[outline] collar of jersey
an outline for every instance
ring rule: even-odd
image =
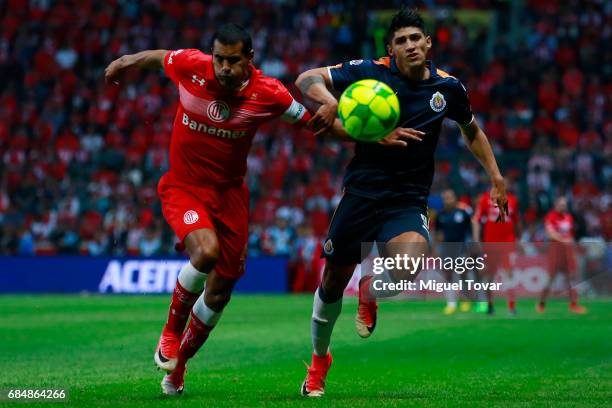
[[[434,64],[431,60],[426,60],[425,63],[430,71],[430,76],[427,80],[416,81],[406,78],[404,80],[417,83],[428,83],[433,82],[437,80],[439,76],[437,73],[437,70]],[[397,66],[396,61],[393,56],[391,59],[390,69],[392,73],[397,75],[401,75],[398,67]]]

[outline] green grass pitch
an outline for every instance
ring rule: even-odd
[[[355,299],[347,299],[335,331],[332,346],[334,361],[327,382],[327,395],[321,400],[306,400],[299,396],[299,387],[305,375],[304,359],[309,361],[311,296],[236,296],[232,300],[219,324],[202,350],[189,364],[185,393],[177,398],[162,396],[159,386],[162,374],[154,368],[152,356],[167,310],[168,296],[0,296],[0,389],[17,388],[68,388],[68,402],[14,403],[0,400],[0,406],[158,407],[329,406],[371,407],[386,406],[549,406],[553,407],[608,406],[612,403],[612,299],[585,301],[590,313],[584,316],[569,315],[566,302],[552,301],[545,315],[537,315],[531,301],[518,302],[518,317],[510,318],[499,300],[496,317],[467,313],[447,317],[441,314],[442,302],[390,301],[381,303],[378,328],[370,339],[359,339],[354,330]]]

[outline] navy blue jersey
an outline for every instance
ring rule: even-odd
[[[402,197],[417,205],[426,206],[434,172],[434,155],[443,119],[447,117],[464,126],[474,120],[466,90],[459,80],[436,68],[431,61],[426,61],[432,75],[427,80],[415,81],[406,78],[401,75],[393,59],[386,57],[378,60],[355,60],[335,66],[329,67],[329,74],[334,89],[341,92],[351,84],[361,79],[373,79],[386,83],[396,92],[400,103],[400,116],[398,127],[412,128],[426,133],[422,142],[408,141],[408,147],[389,147],[374,143],[357,143],[354,156],[347,169],[344,179],[344,188],[350,193],[372,198]]]
[[[435,228],[437,233],[442,233],[444,242],[466,242],[471,236],[471,215],[467,210],[460,208],[454,208],[452,209],[442,209],[437,215],[435,221]]]

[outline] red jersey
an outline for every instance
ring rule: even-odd
[[[564,239],[573,239],[574,221],[573,216],[569,213],[561,213],[552,209],[551,211],[547,213],[544,220],[545,228],[550,228],[558,234]]]
[[[516,241],[515,229],[515,225],[518,221],[518,201],[515,195],[511,193],[507,193],[508,207],[508,213],[505,222],[496,222],[499,216],[500,211],[496,204],[491,200],[489,192],[485,192],[481,197],[477,206],[474,217],[479,223],[483,224],[482,242],[512,242]]]
[[[265,76],[253,66],[249,67],[251,75],[246,85],[240,90],[230,95],[224,93],[215,76],[211,56],[194,49],[180,49],[166,53],[164,60],[164,68],[166,75],[178,86],[179,102],[174,123],[170,145],[170,174],[178,181],[190,184],[225,185],[241,184],[246,171],[248,152],[257,129],[261,124],[279,116],[291,123],[305,123],[308,119],[306,109],[294,99],[282,83],[276,79]]]

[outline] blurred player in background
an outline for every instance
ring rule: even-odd
[[[163,69],[178,88],[179,100],[170,146],[170,169],[161,179],[158,186],[164,217],[179,238],[178,250],[187,249],[190,260],[180,271],[172,297],[168,318],[162,332],[154,358],[157,365],[168,372],[160,383],[165,394],[182,393],[187,360],[195,355],[217,323],[237,281],[244,272],[248,229],[249,193],[244,182],[247,155],[257,128],[263,123],[279,116],[291,123],[305,124],[310,116],[279,81],[265,76],[252,65],[253,52],[251,36],[240,25],[226,24],[213,35],[210,56],[196,49],[183,49],[174,51],[151,50],[123,56],[109,64],[105,73],[107,81],[116,83],[124,71],[131,68]]]
[[[574,313],[583,314],[587,312],[586,308],[577,304],[577,293],[571,286],[571,280],[577,271],[577,263],[575,251],[574,226],[574,217],[569,213],[567,200],[564,196],[556,199],[554,207],[545,217],[544,221],[546,234],[549,240],[548,249],[549,280],[547,285],[541,294],[540,300],[536,306],[536,310],[540,313],[545,312],[545,302],[551,287],[559,271],[565,276],[566,286],[569,294],[570,300],[569,310]]]
[[[506,203],[505,185],[487,138],[474,119],[465,87],[457,79],[438,69],[425,58],[431,47],[431,38],[425,34],[423,19],[413,11],[404,9],[395,15],[388,29],[386,40],[390,57],[373,60],[355,60],[335,66],[313,69],[301,74],[296,82],[307,100],[320,105],[312,120],[313,126],[323,132],[335,125],[338,102],[331,90],[342,91],[351,84],[361,79],[374,78],[387,84],[397,93],[401,108],[400,126],[378,143],[357,143],[354,157],[348,167],[344,180],[344,195],[335,212],[324,247],[326,262],[322,282],[314,296],[312,320],[312,362],[300,392],[305,396],[320,396],[324,394],[325,379],[332,361],[329,346],[334,325],[341,311],[343,293],[357,265],[362,260],[361,243],[377,241],[387,248],[386,256],[393,256],[398,244],[402,246],[401,253],[412,257],[427,253],[429,244],[427,201],[434,173],[434,155],[443,119],[448,117],[459,124],[467,145],[486,170],[492,182],[491,198],[504,210]],[[361,337],[369,337],[376,324],[377,303],[370,290],[371,276],[361,279],[356,329]]]
[[[473,218],[473,240],[483,242],[482,248],[486,257],[485,268],[482,272],[483,277],[493,282],[497,273],[502,270],[512,276],[511,255],[515,252],[519,226],[518,207],[518,201],[515,195],[509,191],[507,197],[506,217],[505,218],[489,192],[484,192],[479,199]],[[513,288],[507,289],[508,309],[511,314],[516,314],[515,293]],[[489,288],[486,292],[487,298],[487,313],[494,314],[494,305],[492,292]]]
[[[447,189],[442,192],[443,208],[436,214],[434,223],[435,231],[434,235],[436,243],[436,250],[442,258],[448,257],[455,258],[466,255],[466,248],[465,243],[471,239],[472,229],[471,221],[472,213],[469,207],[461,204],[457,199],[455,192],[451,189]],[[454,291],[445,291],[447,303],[443,314],[448,315],[454,314],[457,310],[457,297],[462,295]],[[448,282],[458,282],[459,275],[453,271],[445,270],[445,277]],[[462,301],[461,304],[462,311],[467,311],[471,308],[469,301]]]

